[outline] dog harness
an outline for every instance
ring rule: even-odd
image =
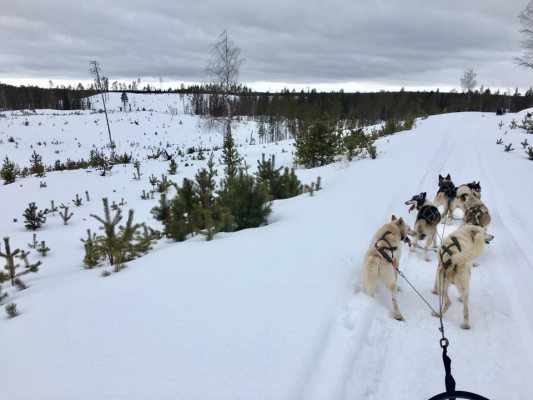
[[[417,220],[422,219],[429,223],[431,225],[436,225],[440,222],[441,218],[441,215],[437,207],[430,205],[424,205],[426,206],[422,206],[418,213],[417,218]]]
[[[442,245],[441,248],[439,255],[441,262],[445,269],[448,269],[451,265],[452,261],[451,259],[452,255],[451,248],[455,246],[460,253],[462,250],[460,245],[459,242],[455,236],[450,236],[451,241],[452,239],[452,243],[448,246]],[[445,262],[443,258],[445,254],[448,254],[450,258],[446,261]]]
[[[443,181],[440,186],[438,192],[441,192],[445,194],[450,200],[454,198],[455,198],[457,189],[454,184],[450,181]]]
[[[393,264],[394,255],[394,251],[397,250],[397,246],[392,246],[388,240],[386,238],[387,234],[388,235],[393,233],[389,231],[386,231],[381,237],[381,238],[376,241],[375,246],[377,250],[386,261],[392,264]],[[378,246],[379,241],[383,241],[389,246],[387,247],[382,247]],[[388,255],[385,251],[385,250],[389,250],[391,252],[391,256]]]

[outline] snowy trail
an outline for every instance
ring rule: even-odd
[[[397,186],[389,187],[396,204],[401,204],[412,194],[426,190],[431,198],[436,191],[437,175],[451,173],[456,185],[480,179],[484,190],[483,197],[492,211],[493,223],[490,230],[497,238],[481,258],[482,265],[473,272],[472,285],[474,293],[470,303],[471,312],[475,321],[476,333],[458,330],[460,304],[456,299],[444,320],[446,332],[452,343],[450,349],[459,390],[475,390],[495,398],[509,398],[508,389],[519,383],[507,364],[501,362],[509,352],[518,352],[524,346],[529,354],[533,354],[528,336],[533,330],[525,308],[531,300],[530,288],[532,265],[521,248],[532,248],[526,233],[516,229],[515,225],[502,222],[516,219],[513,207],[501,193],[512,192],[517,184],[512,181],[504,190],[499,183],[506,180],[507,173],[491,165],[491,148],[480,150],[480,137],[483,133],[474,121],[458,121],[458,125],[448,125],[425,137],[417,134],[416,145],[397,158],[416,158],[417,168],[409,168],[412,173],[407,179],[396,175]],[[403,290],[399,296],[400,307],[407,319],[406,323],[396,323],[390,316],[390,295],[383,286],[377,300],[369,299],[358,291],[350,296],[332,321],[328,331],[327,340],[320,345],[320,354],[299,398],[314,399],[352,399],[409,398],[416,392],[428,397],[444,390],[443,380],[444,372],[440,358],[438,320],[428,317],[429,311],[408,285],[399,278]],[[402,270],[433,306],[438,309],[436,297],[429,293],[437,262],[425,263],[419,254],[414,255],[403,249]],[[488,393],[483,383],[488,375],[504,383],[492,393]],[[515,276],[508,273],[510,267],[498,268],[499,263],[508,265],[511,261],[518,265],[516,272],[528,278],[517,284]],[[482,347],[487,349],[483,358],[472,356],[473,342],[481,337]],[[464,376],[471,375],[468,364],[480,370],[480,379],[465,380]],[[385,168],[376,173],[375,179],[383,181],[390,179]],[[428,386],[414,391],[412,385],[419,380],[426,381]],[[520,367],[531,371],[533,366],[525,357]],[[446,235],[460,223],[454,220],[453,225],[445,227]],[[390,207],[384,217],[394,212],[398,207]],[[527,394],[518,390],[516,399]],[[410,182],[419,182],[418,187],[411,187]],[[520,243],[514,236],[524,237]],[[417,147],[425,150],[415,154]],[[414,215],[407,219],[412,225]],[[440,224],[439,236],[443,228]]]

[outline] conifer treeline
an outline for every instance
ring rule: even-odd
[[[477,90],[470,94],[470,103],[468,93],[429,91],[411,92],[407,91],[389,92],[383,91],[372,93],[319,92],[315,90],[298,92],[286,90],[278,93],[253,92],[244,85],[232,89],[233,94],[230,98],[235,116],[247,116],[265,120],[272,119],[303,119],[308,120],[324,113],[335,119],[349,121],[359,125],[366,125],[389,120],[404,120],[408,118],[442,113],[464,111],[475,111],[494,112],[500,107],[514,112],[533,106],[533,89],[529,89],[524,95],[515,90],[514,94],[493,92],[489,89]],[[80,85],[75,89],[70,87],[49,89],[30,86],[15,86],[0,84],[0,110],[49,108],[70,110],[86,108],[88,104],[83,99],[96,93],[93,89],[84,89]],[[215,85],[195,85],[167,91],[173,93],[192,94],[191,112],[197,115],[223,115],[226,109]],[[127,91],[134,93],[161,93],[148,87],[144,90]]]

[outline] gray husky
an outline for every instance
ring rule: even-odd
[[[415,209],[418,211],[414,228],[415,234],[411,248],[411,251],[414,252],[419,240],[425,240],[424,255],[426,261],[430,261],[428,254],[428,250],[431,245],[436,249],[437,226],[441,219],[441,215],[438,209],[426,196],[426,192],[422,192],[418,195],[416,195],[404,203],[407,205],[411,205],[409,212]]]

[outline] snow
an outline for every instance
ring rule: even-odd
[[[99,225],[89,214],[102,214],[101,197],[128,202],[124,209],[135,208],[135,219],[160,228],[149,212],[158,200],[140,200],[140,191],[150,189],[148,177],[166,172],[168,162],[145,158],[161,143],[173,150],[199,146],[210,148],[221,145],[222,137],[217,131],[206,132],[198,117],[184,114],[187,96],[129,94],[131,102],[152,111],[110,113],[113,137],[121,152],[126,151],[141,159],[142,180],[134,181],[132,165],[114,167],[112,175],[104,178],[89,170],[47,173],[45,178],[31,177],[0,187],[0,235],[10,237],[12,247],[27,248],[33,233],[24,229],[22,213],[31,200],[41,207],[71,203],[77,192],[84,199],[82,207],[69,206],[74,215],[66,227],[56,213],[37,233],[37,240],[45,240],[51,251],[44,259],[32,251],[30,259],[44,261],[38,273],[23,277],[29,288],[19,293],[11,289],[7,282],[2,285],[22,313],[16,318],[0,317],[0,356],[3,361],[0,382],[2,397],[17,399],[385,399],[428,398],[444,390],[444,374],[439,343],[438,321],[414,291],[400,277],[399,305],[406,322],[392,319],[389,290],[381,286],[373,299],[361,293],[359,281],[364,254],[375,231],[395,214],[414,224],[414,216],[403,203],[413,195],[425,190],[430,198],[436,194],[438,175],[450,173],[456,185],[481,180],[482,199],[489,208],[493,221],[488,231],[495,236],[472,272],[470,308],[471,330],[461,330],[462,310],[456,290],[451,288],[452,306],[443,319],[457,389],[476,392],[489,398],[521,399],[529,396],[528,378],[533,374],[532,318],[527,309],[533,299],[533,264],[529,256],[533,247],[533,220],[530,212],[533,170],[519,143],[529,136],[521,131],[506,129],[513,118],[520,122],[525,112],[498,117],[487,113],[462,113],[434,116],[418,121],[415,129],[379,140],[377,160],[342,161],[320,168],[296,171],[303,183],[310,183],[321,175],[323,190],[274,203],[268,226],[218,235],[210,242],[199,236],[178,244],[162,238],[151,253],[128,264],[127,268],[104,279],[99,275],[106,267],[84,270],[81,238]],[[107,143],[104,115],[84,112],[79,115],[37,109],[37,115],[5,112],[6,118],[0,118],[0,155],[27,166],[34,148],[48,165],[56,160],[87,158],[93,143],[99,148]],[[251,134],[258,140],[254,121],[242,121],[235,129],[239,150],[253,170],[262,154],[275,154],[277,165],[292,166],[292,141],[250,145],[247,140]],[[437,262],[434,252],[430,263],[423,260],[422,252],[412,253],[404,248],[400,267],[410,281],[435,308],[439,302],[431,292]],[[207,162],[189,159],[178,160],[178,175],[168,177],[176,182],[191,176]],[[507,153],[495,143],[499,137],[517,150]],[[112,110],[120,106],[119,94],[110,99]],[[178,115],[172,118],[167,107],[177,107]],[[6,139],[12,135],[18,142],[18,148]],[[85,202],[84,190],[89,190],[91,202]],[[445,227],[446,235],[460,224]],[[39,181],[46,181],[47,188],[39,188]]]

